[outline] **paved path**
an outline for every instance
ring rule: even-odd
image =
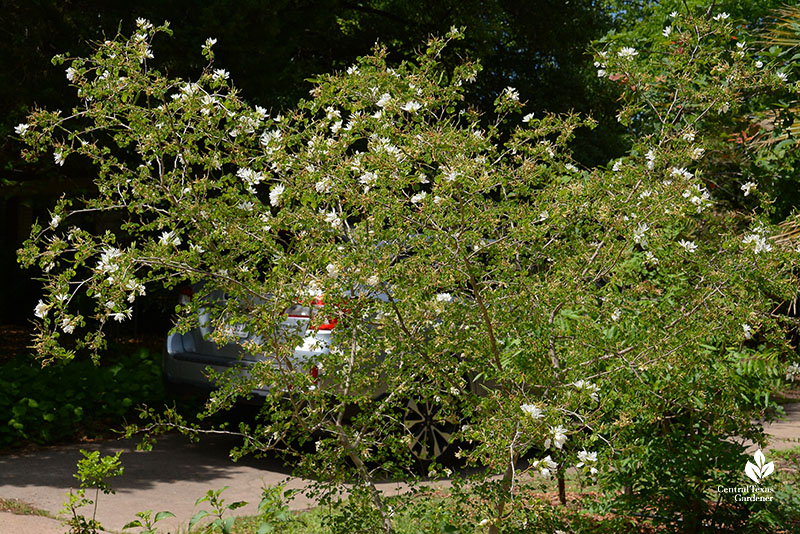
[[[79,449],[98,450],[104,455],[123,451],[121,460],[125,470],[123,475],[109,480],[116,494],[99,496],[97,518],[104,527],[112,531],[120,531],[126,523],[135,519],[134,513],[148,509],[172,511],[177,517],[160,521],[158,525],[173,532],[184,532],[190,518],[203,507],[194,507],[195,501],[209,490],[230,486],[221,496],[228,502],[247,501],[248,505],[236,512],[241,515],[255,515],[263,486],[286,482],[286,488],[306,488],[307,481],[289,476],[291,468],[274,459],[247,458],[237,462],[230,460],[227,453],[237,442],[227,437],[205,438],[195,445],[179,434],[161,438],[151,452],[135,451],[135,442],[126,440],[53,447],[30,453],[0,456],[0,497],[19,500],[56,515],[62,508],[69,489],[76,487],[77,481],[73,476],[77,461],[82,458]],[[62,534],[64,530],[57,521],[28,516],[16,516],[0,513],[0,534],[23,534],[29,526],[32,534]],[[306,509],[316,504],[299,494],[290,504],[291,509]],[[379,485],[382,491],[390,493],[405,490],[404,484],[386,482]],[[53,526],[48,530],[44,525],[49,521]],[[86,509],[84,515],[92,512]]]
[[[67,492],[78,482],[73,478],[76,462],[82,457],[78,449],[99,450],[104,454],[113,454],[121,449],[125,474],[110,481],[116,490],[116,495],[100,495],[97,517],[106,528],[120,532],[123,525],[134,519],[134,513],[149,508],[172,511],[177,517],[158,523],[167,532],[184,532],[188,521],[198,509],[193,503],[208,490],[229,486],[222,496],[229,502],[244,500],[251,504],[238,511],[244,515],[254,514],[262,486],[287,481],[287,488],[305,488],[306,480],[288,477],[292,466],[285,466],[274,459],[246,459],[234,464],[226,454],[236,442],[223,437],[205,439],[198,444],[189,443],[185,437],[175,435],[162,438],[151,453],[137,452],[132,441],[117,441],[53,447],[26,454],[0,456],[0,497],[21,500],[55,515],[62,508]],[[0,534],[62,534],[65,530],[58,521],[41,517],[14,515],[0,512]],[[772,436],[770,448],[786,449],[800,444],[800,403],[786,405],[787,419],[767,426],[765,430]],[[290,504],[293,509],[305,509],[315,504],[304,497],[299,497]],[[402,491],[404,486],[394,483],[384,483],[379,486],[386,492]]]
[[[765,426],[765,432],[771,436],[768,449],[783,450],[792,448],[800,445],[800,402],[794,402],[794,403],[783,405],[787,415],[784,419]]]

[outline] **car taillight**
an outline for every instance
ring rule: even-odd
[[[193,289],[189,286],[179,289],[179,304],[183,305],[187,305],[192,300],[193,296]]]
[[[318,385],[319,369],[316,365],[314,365],[310,368],[309,373],[312,378],[313,378],[315,386],[316,385]]]
[[[317,330],[324,331],[330,331],[336,326],[337,322],[337,318],[328,318],[328,322],[322,324],[317,327]],[[318,296],[312,300],[311,305],[316,308],[323,308],[324,304],[322,297]]]
[[[337,321],[336,317],[331,319],[330,318],[328,323],[322,324],[318,327],[318,330],[329,331],[333,329],[336,325]]]

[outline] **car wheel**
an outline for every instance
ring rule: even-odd
[[[443,418],[439,415],[440,407],[433,399],[410,399],[406,402],[403,425],[410,438],[409,448],[414,459],[421,465],[429,464],[434,461],[441,462],[451,459],[455,448],[452,437],[456,429],[456,423]]]

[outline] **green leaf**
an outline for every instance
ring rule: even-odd
[[[123,526],[123,530],[136,527],[144,527],[139,519],[132,521]]]
[[[170,517],[176,517],[172,512],[166,511],[161,511],[156,514],[154,520],[156,522],[160,521],[163,519]]]
[[[235,521],[235,517],[231,516],[229,517],[228,517],[223,521],[221,526],[224,534],[231,534],[233,526]]]
[[[206,510],[202,510],[198,512],[190,519],[188,526],[188,528],[191,532],[191,530],[196,523],[206,517],[209,516],[209,512],[205,511]]]
[[[247,501],[239,501],[230,504],[226,507],[230,510],[234,510],[245,506],[248,504]]]

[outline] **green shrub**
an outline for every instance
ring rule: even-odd
[[[17,446],[26,441],[43,445],[74,436],[77,428],[85,431],[99,426],[107,426],[109,422],[119,423],[123,417],[132,413],[138,404],[164,399],[159,355],[142,348],[128,354],[120,354],[99,367],[89,360],[74,360],[41,367],[32,357],[20,355],[0,364],[0,413],[3,420],[0,426],[0,447],[4,448]]]

